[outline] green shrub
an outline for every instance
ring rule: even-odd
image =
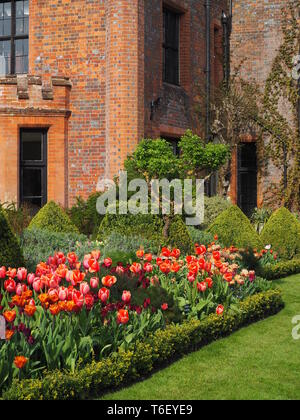
[[[191,351],[195,350],[215,340],[226,336],[247,324],[263,319],[280,311],[283,306],[281,292],[277,290],[272,290],[252,296],[239,304],[239,311],[224,314],[223,316],[211,315],[202,321],[194,320],[180,324],[167,326],[165,330],[159,330],[142,342],[137,342],[128,352],[121,351],[99,362],[94,362],[73,374],[65,372],[55,372],[45,373],[44,379],[20,380],[15,380],[10,388],[2,396],[4,400],[33,400],[84,399],[99,395],[109,389],[115,388],[147,375],[155,368]]]
[[[47,261],[49,256],[58,251],[65,253],[66,254],[73,251],[77,253],[80,260],[88,253],[95,249],[99,249],[99,244],[88,240],[86,236],[75,233],[58,233],[40,229],[32,228],[32,229],[24,231],[21,237],[21,243],[27,268],[31,271],[35,271],[36,265],[42,261]]]
[[[147,251],[153,250],[153,252],[157,252],[161,246],[168,245],[175,246],[188,253],[193,250],[193,246],[191,238],[185,224],[180,216],[176,216],[171,219],[169,230],[169,235],[168,239],[164,238],[163,233],[164,222],[161,216],[149,214],[140,214],[134,215],[130,214],[122,215],[115,215],[107,213],[101,223],[97,238],[100,241],[105,241],[107,244],[108,239],[112,234],[116,234],[120,235],[124,238],[129,238],[132,236],[135,238],[143,238],[143,241],[150,243],[151,249],[147,248]],[[135,251],[142,245],[139,240],[136,244]]]
[[[126,236],[120,233],[116,232],[112,232],[104,241],[103,254],[106,257],[117,251],[126,254],[130,255],[135,254],[138,249],[143,249],[154,254],[158,252],[159,244],[154,241],[154,242],[142,236],[132,235]]]
[[[184,254],[188,254],[194,252],[194,244],[192,240],[188,230],[182,218],[178,215],[172,219],[169,229],[168,245],[179,248]]]
[[[15,235],[20,236],[23,230],[27,228],[32,218],[32,210],[29,205],[25,204],[19,207],[18,207],[16,203],[4,203],[0,205],[0,206],[6,214],[9,224],[12,230]]]
[[[193,244],[200,244],[207,246],[213,242],[214,242],[214,235],[208,232],[200,230],[192,226],[189,226],[188,229],[190,235],[192,240]]]
[[[79,197],[76,200],[76,204],[72,206],[68,212],[72,222],[78,228],[79,232],[88,236],[96,237],[98,232],[99,227],[104,216],[98,213],[96,207],[97,200],[102,193],[94,192],[96,193],[91,194],[86,201]]]
[[[48,231],[60,233],[62,232],[67,233],[79,233],[77,227],[73,224],[68,216],[60,206],[51,200],[50,202],[43,207],[32,220],[29,226],[29,229],[35,228],[48,230]]]
[[[274,212],[265,226],[261,234],[261,239],[264,245],[272,244],[272,248],[278,252],[280,257],[284,259],[291,259],[300,253],[300,222],[298,222],[295,216],[286,208],[281,208]]]
[[[268,265],[262,268],[261,271],[261,275],[268,280],[273,280],[283,278],[291,275],[300,273],[300,259],[292,259],[294,260],[280,262],[274,265]]]
[[[221,243],[225,246],[228,247],[232,245],[241,248],[255,248],[262,249],[263,246],[259,237],[253,228],[249,220],[243,212],[236,206],[231,206],[217,217],[217,218],[207,231],[214,235],[217,234]]]
[[[13,233],[10,226],[6,215],[0,207],[0,266],[11,267],[22,267],[24,264],[22,253],[19,243],[16,237]]]
[[[204,222],[201,226],[201,229],[207,229],[223,211],[227,210],[231,205],[229,201],[225,199],[220,196],[215,196],[213,197],[205,197],[204,202]]]
[[[129,214],[125,215],[115,215],[107,213],[101,222],[97,238],[100,241],[107,239],[114,231],[126,237],[135,236],[139,236],[149,240],[159,248],[163,241],[162,235],[163,225],[163,221],[159,216],[148,214],[141,214],[133,215]]]

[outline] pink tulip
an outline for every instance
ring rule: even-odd
[[[123,291],[122,297],[122,301],[126,304],[129,304],[131,300],[131,295],[130,291]]]
[[[96,277],[94,277],[90,279],[90,285],[92,289],[97,289],[99,286],[99,279]]]
[[[87,282],[82,282],[80,285],[80,291],[84,296],[88,294],[90,292],[90,288]]]
[[[39,293],[42,287],[42,281],[38,279],[39,280],[35,280],[33,283],[33,288],[35,292]]]
[[[106,268],[110,268],[112,264],[112,259],[110,258],[105,258],[103,262],[103,263]]]
[[[119,264],[116,268],[116,273],[119,275],[123,275],[125,271],[124,267],[120,265]]]
[[[101,254],[99,250],[95,250],[93,251],[92,251],[91,255],[93,256],[91,257],[98,261],[100,257]]]
[[[68,292],[67,288],[63,287],[60,287],[58,292],[58,296],[60,301],[65,301],[67,300]]]
[[[86,270],[90,269],[89,268],[89,261],[91,258],[91,254],[86,255],[84,256],[83,265]]]
[[[49,282],[49,287],[53,289],[54,289],[58,288],[59,284],[56,278],[53,276],[51,280]]]
[[[35,275],[34,273],[30,273],[29,275],[28,273],[27,280],[28,284],[31,285],[32,285],[35,279]]]
[[[4,279],[6,276],[6,267],[2,266],[0,269],[0,279]]]
[[[24,284],[19,284],[21,283],[17,284],[16,289],[16,294],[19,296],[21,296],[23,292],[25,292],[27,290],[27,286]]]
[[[19,268],[17,272],[17,277],[19,281],[23,281],[26,280],[27,276],[27,270],[24,268]]]

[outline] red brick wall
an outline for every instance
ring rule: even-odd
[[[267,2],[263,0],[234,0],[233,5],[233,29],[231,39],[232,63],[232,68],[239,66],[242,62],[241,69],[241,73],[242,77],[248,80],[254,80],[260,84],[263,89],[264,83],[270,72],[272,64],[282,40],[281,24],[282,12],[282,8],[287,5],[285,0],[274,0]],[[258,181],[258,206],[262,206],[265,198],[267,197],[270,189],[270,183],[279,181],[281,176],[273,165],[269,163],[268,173],[262,173],[262,168],[259,168]],[[235,203],[237,198],[236,165],[236,161],[234,158],[232,169],[231,198]]]
[[[23,78],[23,85],[14,78],[9,78],[9,84],[7,78],[0,78],[0,162],[0,202],[18,202],[19,196],[19,134],[21,128],[33,127],[48,128],[48,200],[54,200],[65,206],[67,201],[67,156],[66,149],[68,137],[66,128],[69,115],[69,95],[70,91],[69,82],[64,79],[53,79],[53,100],[43,99],[41,78]],[[24,95],[29,99],[17,99],[20,94]]]
[[[197,0],[145,0],[145,135],[149,137],[157,137],[164,135],[171,137],[179,137],[189,128],[195,129],[200,135],[204,135],[203,121],[205,117],[205,110],[203,100],[205,93],[206,69],[206,16],[204,3]],[[164,4],[182,12],[180,28],[180,87],[174,86],[162,82],[162,76],[163,69],[162,56],[163,28],[162,11]],[[227,0],[212,1],[211,20],[211,56],[212,72],[211,79],[213,88],[214,80],[223,78],[223,67],[218,67],[219,77],[213,73],[214,65],[214,28],[216,24],[220,29],[220,35],[222,39],[222,27],[221,22],[222,10],[227,11]],[[150,102],[160,97],[161,101],[151,122],[150,118]],[[200,119],[195,113],[195,106],[199,101],[199,97],[202,104],[200,111]]]
[[[104,2],[97,0],[85,1],[81,0],[30,0],[30,59],[29,72],[33,74],[54,75],[62,75],[70,77],[73,85],[70,96],[72,115],[69,122],[68,145],[68,194],[70,203],[74,201],[75,196],[80,195],[86,196],[95,189],[98,177],[104,174],[106,149],[105,144],[105,126],[106,68],[105,64],[106,54],[105,45],[106,39]]]
[[[49,164],[48,183],[49,199],[53,197],[65,205],[71,205],[78,195],[86,197],[95,190],[99,177],[111,177],[117,174],[128,154],[132,152],[142,137],[163,135],[175,137],[184,133],[187,128],[193,128],[202,134],[202,125],[195,119],[194,107],[197,97],[201,97],[205,87],[205,12],[204,3],[197,0],[165,0],[168,4],[182,11],[180,35],[181,42],[180,55],[180,70],[181,87],[176,87],[162,83],[162,0],[88,0],[30,0],[29,56],[29,75],[29,79],[23,78],[20,85],[0,83],[0,113],[6,116],[0,120],[1,152],[5,159],[5,181],[0,180],[0,199],[17,199],[18,185],[18,165],[17,158],[19,126],[49,126]],[[220,24],[222,9],[226,8],[227,0],[212,1],[212,47],[214,24]],[[163,99],[152,123],[150,119],[150,103],[159,96]],[[27,87],[26,80],[36,80]],[[14,166],[8,165],[13,158]],[[14,150],[10,158],[10,147]],[[10,112],[3,110],[9,106]],[[212,82],[216,76],[212,73]]]

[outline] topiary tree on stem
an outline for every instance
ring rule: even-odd
[[[125,162],[125,169],[132,175],[147,180],[150,197],[151,183],[152,179],[166,179],[170,181],[177,178],[182,180],[186,178],[207,178],[224,164],[230,155],[230,151],[227,145],[210,143],[206,144],[200,137],[188,130],[179,142],[180,152],[179,157],[174,154],[171,144],[163,139],[145,139],[140,142],[135,151]],[[163,215],[164,221],[164,225],[163,234],[166,239],[169,235],[169,231],[172,219],[174,215],[174,198],[171,193],[170,203],[171,215]],[[160,210],[162,213],[162,205],[160,201]]]

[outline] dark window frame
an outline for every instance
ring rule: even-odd
[[[20,204],[24,203],[24,199],[28,199],[41,198],[41,205],[43,206],[47,204],[48,198],[47,181],[48,161],[48,128],[20,128],[19,167],[19,190]],[[42,160],[23,160],[23,156],[22,137],[23,133],[27,133],[29,132],[34,132],[41,133],[42,137]],[[41,196],[24,196],[23,191],[23,173],[24,169],[41,169]]]
[[[10,41],[11,48],[10,55],[11,53],[10,60],[10,70],[9,75],[13,75],[17,74],[16,71],[16,41],[21,40],[28,40],[28,59],[29,57],[29,25],[28,28],[28,33],[26,34],[17,35],[16,32],[16,18],[17,20],[16,11],[16,2],[19,0],[0,0],[0,4],[7,3],[11,3],[11,32],[10,36],[0,36],[0,42],[5,41]],[[26,72],[22,73],[17,73],[20,74],[26,74]],[[28,63],[27,66],[28,68]]]
[[[177,86],[180,86],[180,21],[182,13],[174,10],[164,5],[163,10],[163,45],[162,43],[163,51],[163,82]],[[169,15],[175,19],[175,23],[176,27],[175,29],[176,33],[169,36],[165,36],[168,30],[167,23]],[[175,74],[173,78],[170,77],[169,72],[169,66],[175,67]],[[173,62],[173,64],[171,58],[168,62],[167,54],[170,50],[175,57]],[[167,38],[175,39],[174,45],[172,42],[168,42]]]
[[[257,205],[258,189],[257,191],[258,171],[257,148],[256,142],[244,142],[239,145],[237,152],[237,190],[238,206],[244,211],[247,216],[251,216],[251,213]],[[253,194],[253,198],[248,196],[243,189],[245,185],[242,181],[243,175],[247,176],[247,180],[252,179],[253,186],[251,186],[251,193]],[[250,157],[252,152],[254,159],[251,159],[246,162],[244,160],[246,157],[246,161]],[[247,195],[247,199],[243,199],[245,195]]]

